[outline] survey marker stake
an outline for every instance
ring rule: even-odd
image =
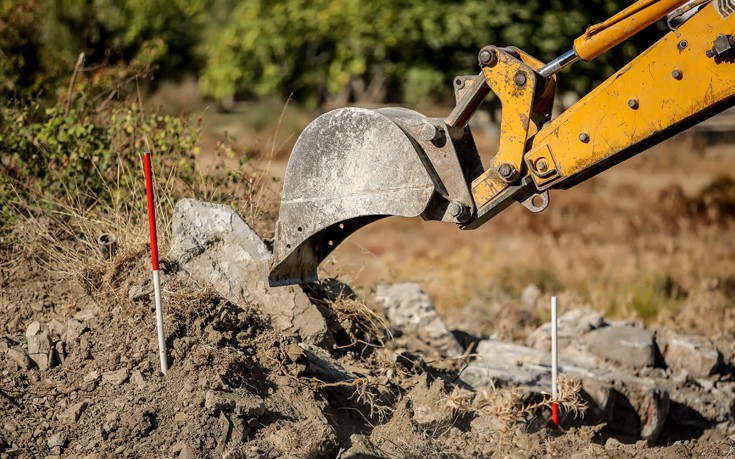
[[[557,398],[558,398],[558,345],[557,322],[557,300],[556,296],[551,296],[551,332],[552,374],[552,422],[554,429],[558,429],[559,425],[559,418]]]
[[[154,196],[152,179],[151,160],[151,155],[147,151],[144,155],[144,164],[150,232],[150,238],[154,292],[156,312],[159,353],[161,371],[165,376],[168,370],[167,357],[163,319],[158,261],[157,235],[156,226]]]

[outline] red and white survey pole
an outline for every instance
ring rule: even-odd
[[[557,300],[556,296],[551,296],[551,344],[552,362],[551,360],[552,372],[551,380],[552,388],[552,423],[554,428],[557,429],[559,425],[559,416],[558,403],[556,402],[558,395],[558,346],[557,323]]]
[[[168,370],[165,338],[161,297],[161,293],[158,262],[157,233],[156,228],[154,196],[152,179],[151,156],[147,151],[144,155],[144,163],[150,232],[150,240],[152,260],[153,279],[156,314],[159,354],[161,371],[165,376]]]

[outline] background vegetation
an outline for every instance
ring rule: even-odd
[[[151,65],[159,77],[176,78],[187,72],[198,76],[203,94],[219,99],[235,96],[289,96],[313,106],[329,101],[416,102],[450,96],[452,76],[477,72],[477,50],[486,45],[517,46],[546,61],[569,49],[572,41],[586,27],[627,6],[628,0],[528,0],[425,0],[420,2],[405,0],[241,0],[0,0],[0,76],[5,94],[49,94],[59,89],[58,78],[67,78],[80,52],[86,53],[86,71],[134,66],[140,69]],[[637,46],[647,45],[659,32],[651,30],[564,80],[564,86],[583,92],[621,63],[635,54]]]

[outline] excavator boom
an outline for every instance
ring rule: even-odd
[[[721,2],[705,0],[641,0],[604,22],[591,27],[573,43],[575,48],[545,65],[517,48],[484,47],[478,54],[481,74],[454,78],[456,106],[446,118],[430,118],[410,110],[399,108],[372,110],[348,108],[331,111],[312,122],[298,138],[288,164],[269,275],[271,286],[314,281],[318,265],[349,235],[377,219],[394,215],[450,222],[464,229],[475,229],[516,201],[535,213],[549,206],[549,189],[566,189],[735,104],[735,14]],[[577,61],[593,59],[668,14],[670,32],[555,119],[551,120],[557,72]],[[484,99],[492,90],[503,104],[499,148],[488,167],[484,169],[467,123]]]

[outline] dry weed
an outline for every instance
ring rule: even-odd
[[[476,412],[493,416],[508,428],[517,423],[523,422],[542,409],[551,409],[553,403],[557,403],[561,410],[571,413],[576,417],[583,416],[587,406],[581,396],[581,381],[560,375],[558,383],[558,395],[554,398],[546,394],[541,401],[528,404],[524,403],[524,393],[520,388],[515,386],[506,388],[486,389],[479,391],[475,400]]]

